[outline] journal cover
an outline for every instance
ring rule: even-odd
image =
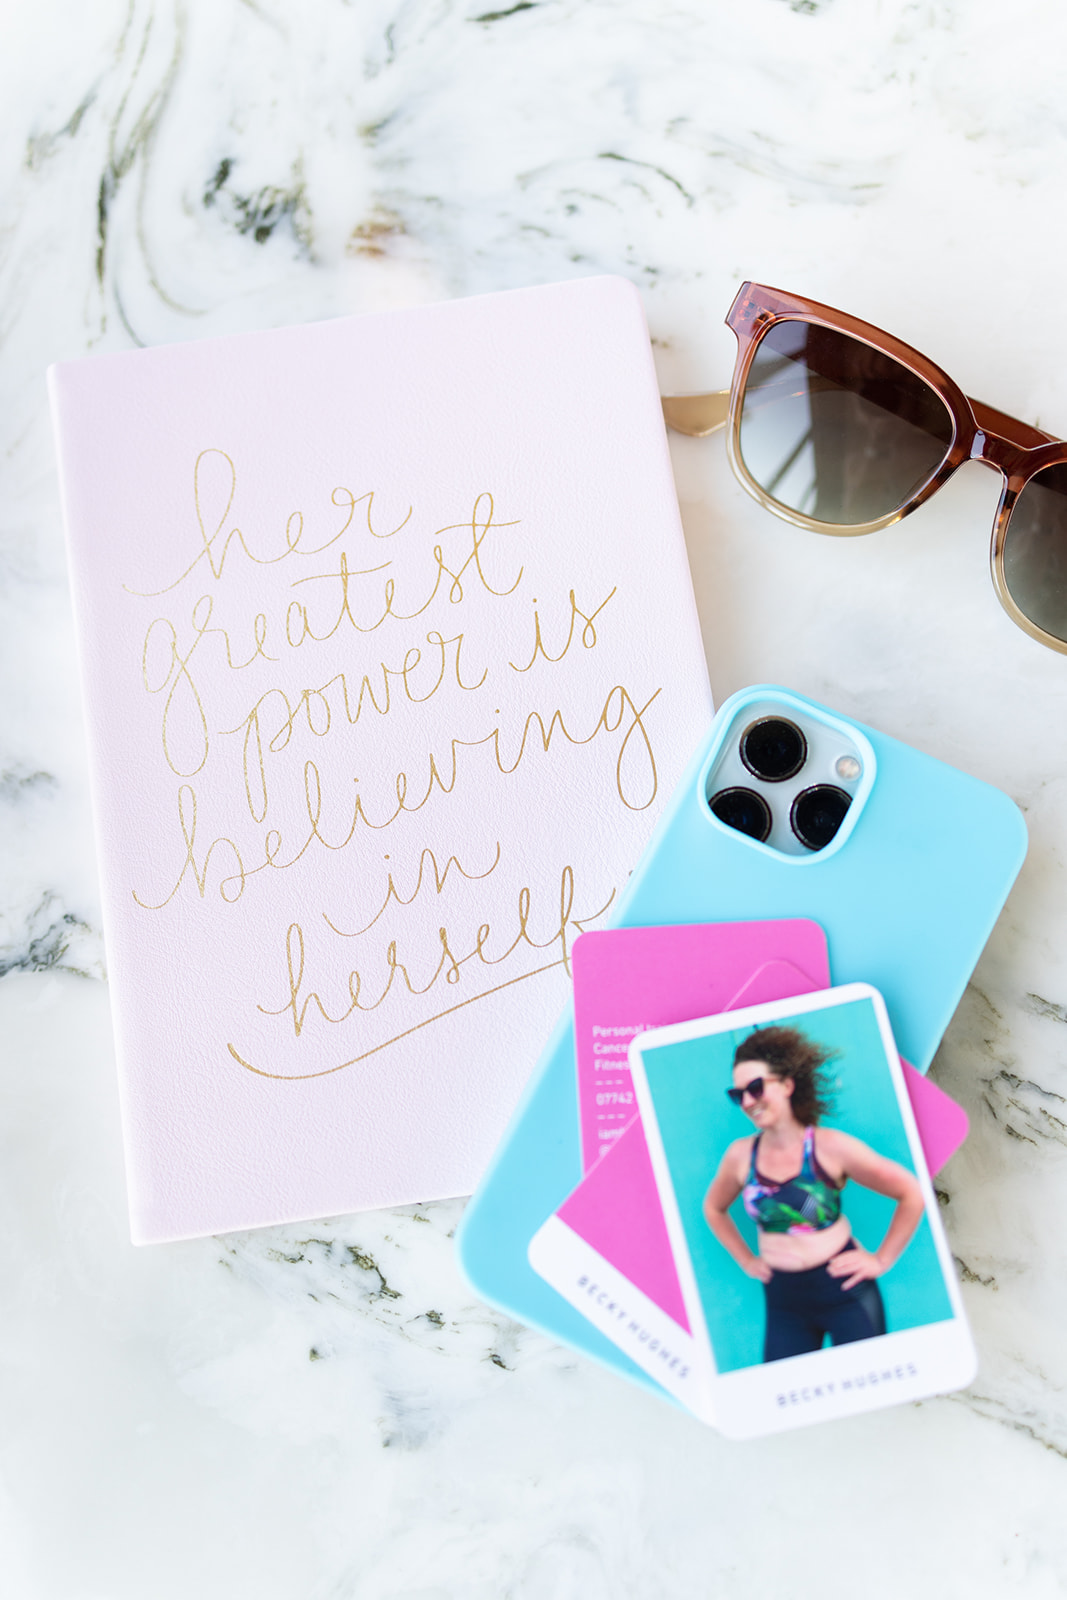
[[[51,377],[87,710],[135,1241],[145,1242],[469,1192],[479,1177],[569,989],[570,946],[581,929],[603,925],[711,714],[707,680],[646,330],[636,291],[620,279],[592,279],[425,308],[96,358],[54,368]]]

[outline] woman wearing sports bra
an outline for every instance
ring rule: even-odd
[[[884,1305],[876,1280],[902,1255],[923,1214],[920,1186],[910,1172],[841,1130],[817,1126],[829,1107],[822,1073],[831,1053],[794,1028],[770,1026],[756,1031],[739,1045],[733,1061],[734,1088],[726,1092],[745,1111],[758,1130],[755,1136],[736,1140],[729,1147],[705,1196],[704,1215],[713,1233],[743,1270],[764,1284],[767,1318],[763,1360],[767,1362],[820,1349],[827,1337],[836,1346],[886,1332]],[[883,1243],[872,1253],[856,1242],[842,1210],[842,1190],[849,1179],[898,1202]],[[758,1229],[758,1254],[753,1254],[728,1212],[739,1196]]]

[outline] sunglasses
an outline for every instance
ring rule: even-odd
[[[746,1095],[755,1100],[760,1100],[763,1096],[766,1081],[763,1076],[753,1078],[750,1082],[739,1088],[730,1088],[726,1090],[727,1096],[735,1106],[741,1106]]]
[[[681,433],[702,437],[725,424],[730,464],[744,487],[766,508],[793,524],[825,534],[860,535],[891,525],[922,505],[968,460],[980,461],[1000,472],[1004,482],[993,529],[990,558],[994,588],[1007,613],[1024,631],[1050,648],[1067,653],[1067,443],[964,395],[947,374],[914,349],[874,327],[815,301],[745,282],[725,319],[738,339],[738,359],[730,391],[663,399],[666,423]]]

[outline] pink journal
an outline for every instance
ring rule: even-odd
[[[470,1192],[569,993],[571,944],[582,930],[603,925],[711,714],[707,680],[644,318],[634,289],[604,277],[400,312],[94,358],[52,369],[51,380],[87,713],[134,1239],[143,1243]]]

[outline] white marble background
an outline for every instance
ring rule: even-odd
[[[745,275],[824,298],[907,337],[989,402],[1067,434],[1067,317],[1061,312],[1067,213],[1066,12],[1053,0],[626,0],[0,0],[0,967],[0,1585],[18,1600],[701,1600],[748,1595],[1053,1597],[1067,1592],[1067,1287],[1063,1220],[1067,1213],[1067,660],[1027,640],[999,611],[985,567],[996,480],[973,466],[902,527],[852,543],[804,536],[761,513],[732,481],[718,441],[678,441],[675,463],[717,697],[760,677],[812,692],[1009,790],[1028,813],[1032,853],[934,1069],[972,1114],[972,1139],[944,1176],[945,1214],[980,1348],[981,1376],[968,1394],[739,1447],[477,1304],[455,1274],[450,1241],[460,1202],[135,1252],[127,1243],[115,1086],[61,530],[43,375],[50,360],[610,270],[643,289],[665,391],[725,384],[733,352],[721,315]]]

